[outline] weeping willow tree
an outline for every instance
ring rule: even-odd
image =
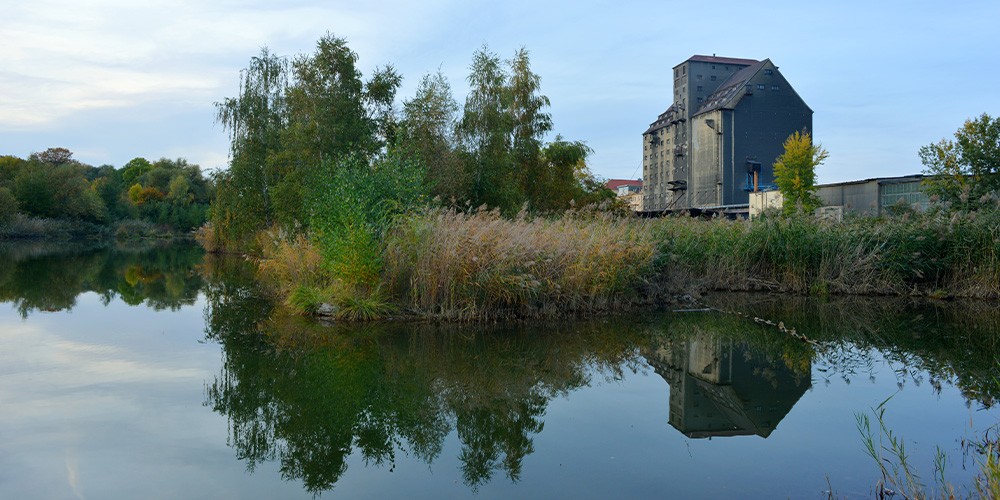
[[[217,176],[217,196],[212,205],[212,223],[222,243],[226,246],[243,244],[260,228],[269,226],[272,221],[271,190],[276,180],[268,167],[273,157],[283,150],[282,135],[288,124],[286,92],[288,87],[288,63],[286,59],[273,54],[264,48],[240,74],[239,95],[216,103],[217,121],[228,129],[230,137],[230,165],[228,170]]]

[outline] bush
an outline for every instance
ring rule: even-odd
[[[7,187],[0,187],[0,226],[6,225],[14,218],[18,211],[19,205],[12,192]]]

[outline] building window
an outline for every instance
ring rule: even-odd
[[[716,81],[717,78],[716,75],[711,75],[710,80],[712,81]]]
[[[700,74],[699,73],[696,77],[697,80],[701,80],[703,77],[704,76]]]
[[[765,85],[763,84],[757,84],[757,89],[760,90],[765,90]]]
[[[773,70],[771,69],[765,69],[764,71],[764,75],[770,76],[773,75]]]
[[[702,92],[703,90],[703,86],[699,86],[701,85],[697,86],[697,90],[698,92]]]
[[[698,96],[697,101],[699,104],[702,103],[703,99],[702,97],[699,97]]]
[[[772,91],[776,91],[780,90],[780,87],[777,85],[772,85],[771,88]]]

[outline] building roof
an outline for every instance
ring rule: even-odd
[[[735,73],[728,79],[720,85],[718,89],[706,98],[703,105],[694,113],[695,115],[721,108],[728,108],[733,106],[743,94],[746,83],[754,77],[770,60],[766,59],[763,61],[757,61]]]
[[[748,59],[724,57],[709,56],[703,55],[694,55],[684,62],[692,61],[697,62],[703,62],[721,64],[750,65],[761,62],[753,59]]]
[[[879,177],[857,180],[840,182],[823,184],[818,184],[814,187],[821,188],[838,187],[842,186],[864,184],[874,182],[881,184],[890,184],[912,182],[921,182],[925,177],[923,174],[910,174],[910,175],[887,177]]]
[[[647,130],[643,133],[644,135],[659,129],[670,124],[673,120],[676,108],[672,103],[664,112],[659,115],[655,121],[651,123]]]
[[[617,191],[618,187],[623,185],[628,186],[633,186],[642,187],[643,183],[641,179],[637,180],[627,179],[610,179],[605,182],[605,186],[613,191]]]

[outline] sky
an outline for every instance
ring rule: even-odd
[[[672,102],[672,67],[696,54],[758,59],[770,58],[813,111],[814,137],[831,155],[816,171],[821,183],[918,173],[923,169],[916,152],[921,146],[949,137],[967,120],[985,113],[1000,117],[1000,42],[994,26],[1000,15],[1000,1],[897,1],[893,0],[688,2],[676,1],[524,1],[434,0],[412,1],[270,0],[0,0],[0,155],[26,156],[51,147],[66,147],[84,164],[121,166],[133,158],[183,158],[208,170],[227,167],[227,131],[215,121],[215,103],[236,94],[240,70],[264,47],[277,54],[291,56],[313,52],[317,40],[328,32],[347,39],[365,76],[390,63],[404,77],[397,104],[412,96],[422,76],[439,70],[448,78],[458,103],[464,102],[472,54],[483,46],[507,59],[522,45],[530,51],[532,68],[541,78],[541,92],[549,96],[555,136],[584,141],[595,151],[589,160],[591,171],[603,178],[640,178],[643,130]]]

